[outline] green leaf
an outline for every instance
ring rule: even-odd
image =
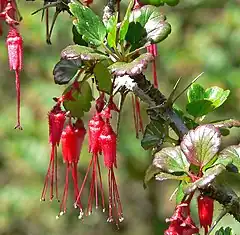
[[[221,138],[219,130],[212,125],[202,125],[193,130],[191,130],[184,136],[182,141],[180,145],[182,150],[189,161],[190,162],[195,165],[198,166],[202,167],[208,163],[215,155],[218,151],[221,143]]]
[[[103,42],[107,32],[105,27],[100,18],[88,7],[82,5],[75,2],[73,2],[68,4],[69,7],[71,12],[77,19],[74,20],[73,23],[76,27],[80,35],[82,35],[84,40],[89,43],[95,46],[100,46]]]
[[[190,164],[187,160],[187,159],[181,150],[179,146],[175,147],[168,147],[164,148],[158,152],[154,155],[153,164],[155,166],[162,170],[162,171],[167,173],[184,172],[188,172],[188,171]]]
[[[129,20],[132,8],[134,4],[134,1],[131,0],[129,4],[125,15],[120,27],[119,32],[119,38],[120,42],[123,42],[125,39],[129,26]]]
[[[217,165],[209,169],[205,172],[204,173],[203,177],[202,177],[194,182],[195,183],[187,184],[189,185],[185,187],[184,192],[185,194],[189,194],[193,192],[198,188],[200,189],[204,188],[214,180],[215,180],[217,176],[218,176],[227,169],[223,166],[221,165]]]
[[[214,164],[214,165],[221,164],[225,166],[226,166],[231,163],[233,163],[238,169],[240,172],[240,145],[234,145],[226,148],[220,152],[216,161]]]
[[[79,59],[70,59],[72,60],[61,59],[55,66],[53,70],[54,80],[56,84],[63,85],[68,83],[75,75],[80,68],[80,67],[82,63],[81,59],[77,58]]]
[[[215,232],[215,235],[234,235],[234,233],[230,227],[226,227],[225,230],[222,226],[218,231]]]
[[[118,14],[116,15],[111,16],[111,17],[108,22],[106,26],[107,28],[108,33],[107,40],[109,47],[113,47],[114,48],[116,47],[116,43],[117,29],[118,18]]]
[[[135,46],[135,48],[143,45],[147,43],[148,42],[153,43],[157,43],[163,40],[169,35],[171,31],[171,27],[169,23],[167,22],[166,21],[166,17],[160,13],[159,9],[156,7],[148,5],[146,5],[138,9],[137,9],[131,12],[130,18],[130,22],[132,22],[133,23],[129,25],[129,28],[126,36],[126,40],[133,44],[137,42],[132,40],[134,37],[131,35],[136,33],[140,34],[139,38],[141,39],[139,43],[138,41],[138,46]],[[140,24],[142,28],[143,29],[136,32],[136,28],[135,24]]]
[[[69,46],[68,46],[64,49],[63,49],[61,53],[61,57],[65,59],[79,59],[79,58],[84,61],[95,61],[106,60],[110,58],[101,52],[92,48],[78,45],[71,45]]]
[[[206,89],[205,94],[205,99],[212,101],[214,108],[215,109],[222,105],[227,99],[230,93],[229,89],[224,91],[222,88],[215,86],[213,87]]]
[[[165,122],[157,121],[153,120],[146,126],[145,131],[143,137],[143,138],[141,141],[141,145],[145,150],[161,145],[165,137],[167,129]]]
[[[73,42],[76,44],[84,46],[87,46],[88,44],[84,39],[83,41],[82,35],[79,34],[75,26],[73,24],[72,30],[73,38]]]
[[[188,90],[187,94],[188,100],[189,103],[187,104],[186,109],[188,113],[195,117],[199,117],[203,116],[217,108],[225,102],[228,97],[230,93],[229,89],[225,91],[221,88],[217,87],[212,87],[205,90],[204,89],[203,87],[198,84],[193,84]]]
[[[71,115],[72,117],[81,118],[84,116],[84,112],[88,112],[90,110],[91,106],[91,101],[93,100],[91,88],[88,82],[86,81],[84,82],[79,82],[79,90],[75,89],[74,90],[72,93],[72,95],[74,99],[74,101],[64,101],[63,105],[66,110],[71,112]],[[72,86],[68,86],[70,87],[67,87],[63,94],[64,94],[70,90]]]
[[[214,110],[213,103],[211,101],[207,100],[197,100],[199,101],[194,101],[186,105],[186,111],[191,115],[194,117],[200,117],[205,115]]]
[[[130,63],[121,62],[117,62],[110,66],[109,67],[109,68],[114,75],[118,76],[129,75],[131,76],[139,74],[143,72],[143,70],[147,68],[148,63],[152,61],[153,59],[153,55],[150,53],[145,53],[143,54],[142,54]]]
[[[184,191],[185,185],[186,187],[186,183],[187,182],[183,181],[179,184],[178,189],[178,190],[176,194],[176,203],[177,205],[180,204],[185,195]]]
[[[203,87],[201,85],[197,84],[193,84],[188,90],[187,93],[188,103],[190,103],[196,101],[202,100],[204,99],[204,95],[205,91]]]
[[[104,64],[100,63],[100,62],[96,64],[93,70],[97,84],[97,88],[101,91],[105,92],[109,94],[111,93],[112,87],[112,80],[111,82],[112,77],[107,67],[104,66]]]

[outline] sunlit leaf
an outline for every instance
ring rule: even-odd
[[[195,165],[198,166],[202,167],[208,163],[215,155],[218,151],[221,143],[221,138],[219,130],[212,125],[204,125],[197,127],[195,130],[191,130],[184,136],[180,146],[189,161],[190,162]]]
[[[188,103],[186,107],[187,112],[193,116],[196,117],[200,117],[205,115],[222,105],[226,100],[231,92],[228,90],[224,91],[223,89],[215,86],[216,87],[211,87],[205,90],[204,89],[203,87],[198,84],[193,84],[188,90],[187,95],[188,99]]]
[[[158,152],[154,155],[153,165],[157,167],[163,171],[164,172],[170,173],[177,172],[188,172],[188,171],[190,164],[187,159],[186,157],[181,150],[179,146],[175,147],[168,147],[164,148]]]
[[[61,57],[65,59],[80,59],[85,61],[85,60],[89,61],[90,60],[95,61],[109,59],[109,57],[99,51],[96,50],[92,48],[78,45],[71,45],[69,46],[68,46],[64,49],[63,49],[61,53]]]
[[[158,181],[172,180],[176,180],[181,181],[188,178],[189,177],[182,175],[184,176],[179,176],[163,172],[158,173],[155,177],[155,179]]]
[[[76,59],[70,59],[72,60],[61,59],[55,66],[53,70],[54,80],[56,84],[63,85],[68,83],[75,75],[80,68],[80,67],[82,64],[82,62],[80,58]]]
[[[84,40],[89,43],[95,46],[98,46],[102,44],[106,35],[106,29],[103,23],[99,17],[88,7],[82,5],[75,2],[68,3],[71,13],[78,19],[74,19],[73,23],[76,27],[80,35],[82,35]]]
[[[207,89],[206,88],[205,95],[205,99],[212,101],[214,108],[217,108],[223,104],[227,99],[230,93],[229,89],[224,91],[222,88],[215,86],[216,87],[211,87]]]
[[[203,100],[204,98],[205,89],[200,85],[198,84],[192,84],[190,88],[188,89],[187,93],[188,103],[195,102],[193,101]]]
[[[117,13],[117,15],[113,15],[108,21],[106,26],[107,28],[108,33],[107,38],[107,40],[109,47],[114,47],[112,48],[116,47],[116,43],[117,31],[118,15]]]
[[[136,75],[142,73],[143,70],[147,68],[148,63],[152,61],[153,59],[153,57],[151,53],[145,53],[143,54],[142,54],[130,63],[121,62],[117,62],[110,66],[109,68],[112,72],[114,74],[118,76],[129,75],[131,76]]]
[[[120,42],[124,41],[126,35],[129,27],[129,20],[131,12],[134,2],[134,1],[131,0],[130,4],[129,4],[125,15],[120,27],[119,32],[119,38]]]

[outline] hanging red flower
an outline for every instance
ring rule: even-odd
[[[51,145],[51,152],[50,159],[47,172],[45,177],[45,181],[41,197],[41,201],[45,201],[48,185],[50,180],[50,200],[52,200],[54,196],[53,192],[54,182],[55,180],[55,195],[57,200],[58,200],[58,196],[57,173],[57,146],[59,145],[66,118],[66,112],[62,111],[59,105],[57,105],[53,107],[53,109],[49,112],[48,116],[49,130],[49,142]]]
[[[65,128],[62,133],[61,139],[62,149],[63,160],[66,165],[65,185],[62,200],[61,202],[59,216],[58,214],[57,218],[65,213],[66,213],[67,208],[66,207],[68,195],[69,181],[69,173],[71,169],[74,188],[75,201],[77,198],[79,193],[78,182],[77,165],[79,160],[83,142],[86,132],[83,122],[79,119],[75,124],[69,123]],[[77,203],[77,205],[80,209],[80,213],[83,213],[83,208],[80,199],[79,199]]]

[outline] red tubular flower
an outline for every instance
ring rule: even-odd
[[[101,147],[99,141],[99,137],[101,133],[102,129],[102,128],[104,125],[104,121],[99,113],[96,113],[93,118],[89,121],[88,125],[89,131],[89,141],[88,139],[89,147],[89,152],[95,154],[97,154],[101,152]]]
[[[136,138],[139,138],[139,132],[142,132],[143,134],[144,130],[143,123],[141,113],[140,103],[139,98],[134,95],[132,95],[132,104],[133,112],[134,122],[136,134]]]
[[[42,193],[41,198],[40,200],[45,201],[46,195],[47,190],[49,181],[50,181],[50,200],[52,200],[54,196],[53,193],[54,179],[55,181],[55,190],[56,198],[58,201],[58,196],[57,175],[57,146],[59,145],[66,117],[65,114],[67,114],[63,111],[62,111],[59,105],[57,105],[49,112],[48,116],[49,128],[49,142],[51,145],[51,154],[48,169],[45,177],[45,181]]]
[[[103,187],[102,181],[101,172],[99,161],[98,154],[101,153],[101,147],[99,141],[99,137],[101,133],[102,129],[104,125],[104,122],[102,118],[98,112],[89,122],[88,126],[89,142],[89,152],[92,153],[92,158],[88,166],[81,188],[80,188],[78,196],[75,203],[76,207],[80,198],[84,188],[90,171],[92,170],[91,180],[90,187],[90,191],[88,199],[87,215],[90,215],[92,212],[92,206],[95,199],[95,202],[96,210],[99,206],[99,200],[98,196],[99,192],[98,187],[100,187],[100,192],[102,203],[102,207],[104,212],[105,210],[105,205]],[[81,213],[80,212],[79,218],[81,219],[83,214]]]
[[[86,132],[83,122],[79,119],[75,124],[76,125],[68,124],[62,133],[61,140],[62,148],[63,160],[66,165],[66,170],[65,185],[59,214],[57,218],[65,213],[66,213],[66,205],[68,196],[69,180],[69,173],[71,169],[74,188],[75,201],[77,199],[79,192],[78,183],[77,170],[77,166],[79,159],[82,146]],[[83,208],[79,199],[77,205],[80,209],[80,213],[83,213]]]
[[[119,222],[117,221],[122,222],[124,218],[123,217],[122,207],[119,194],[117,185],[114,172],[114,167],[117,167],[116,156],[116,147],[117,137],[110,124],[109,119],[107,119],[105,125],[104,124],[100,137],[99,135],[99,140],[101,145],[102,151],[104,158],[104,162],[105,166],[109,169],[108,173],[109,195],[109,215],[107,221],[109,222],[113,222],[114,220],[113,218],[116,216],[118,220],[116,220],[116,225]],[[112,214],[115,213],[114,215]]]
[[[147,51],[153,55],[155,59],[152,62],[152,69],[153,77],[154,87],[157,88],[158,88],[157,70],[156,67],[156,58],[158,54],[157,50],[157,46],[156,44],[152,44],[147,47]]]
[[[20,122],[20,84],[19,73],[22,69],[23,46],[23,42],[21,37],[16,28],[15,27],[11,27],[8,34],[6,42],[8,50],[9,65],[10,69],[11,70],[15,70],[16,85],[17,101],[17,124],[15,127],[15,129],[22,129]]]
[[[214,200],[206,196],[199,195],[198,198],[198,211],[199,219],[201,227],[203,227],[205,231],[205,234],[209,233],[208,232],[208,230],[212,223],[213,214],[214,206]]]

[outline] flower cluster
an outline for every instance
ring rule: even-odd
[[[169,228],[165,231],[164,235],[190,235],[198,233],[199,231],[191,217],[190,213],[189,202],[190,200],[185,201],[187,202],[182,203],[176,207],[175,212],[171,218],[166,220],[168,222],[170,222],[170,224]]]
[[[99,157],[103,155],[104,164],[108,171],[108,185],[109,189],[108,202],[108,211],[109,213],[107,221],[118,223],[123,221],[123,215],[121,203],[114,170],[117,166],[116,155],[117,136],[112,127],[110,121],[112,111],[119,112],[111,96],[107,104],[105,102],[105,95],[103,92],[96,101],[96,112],[92,118],[88,121],[88,136],[89,152],[92,156],[87,169],[86,173],[80,188],[78,182],[78,176],[77,167],[86,131],[82,120],[78,118],[75,122],[71,116],[71,112],[64,112],[61,107],[63,102],[67,100],[74,100],[72,93],[77,89],[81,89],[75,84],[79,83],[73,83],[72,88],[60,98],[53,98],[57,103],[48,114],[49,124],[49,142],[51,146],[51,151],[49,164],[45,179],[41,200],[45,200],[48,187],[50,184],[50,202],[55,195],[59,202],[58,187],[57,183],[58,179],[57,170],[57,148],[61,142],[63,161],[66,165],[65,185],[60,207],[60,211],[57,218],[65,213],[67,209],[66,206],[68,194],[69,178],[69,173],[71,170],[74,189],[75,200],[74,207],[79,209],[80,213],[79,216],[80,220],[85,214],[89,216],[92,212],[94,203],[96,210],[100,205],[105,212],[105,205],[103,185]],[[81,202],[82,194],[86,185],[87,179],[91,173],[90,188],[86,212],[84,214],[84,208]]]
[[[15,127],[17,129],[22,129],[20,121],[20,81],[19,74],[23,67],[23,41],[17,27],[21,18],[17,5],[15,0],[1,0],[0,3],[0,36],[2,35],[3,31],[2,27],[2,23],[5,22],[8,27],[8,34],[6,39],[6,43],[8,51],[9,65],[10,70],[14,70],[15,72],[16,87],[17,99],[17,123]]]

